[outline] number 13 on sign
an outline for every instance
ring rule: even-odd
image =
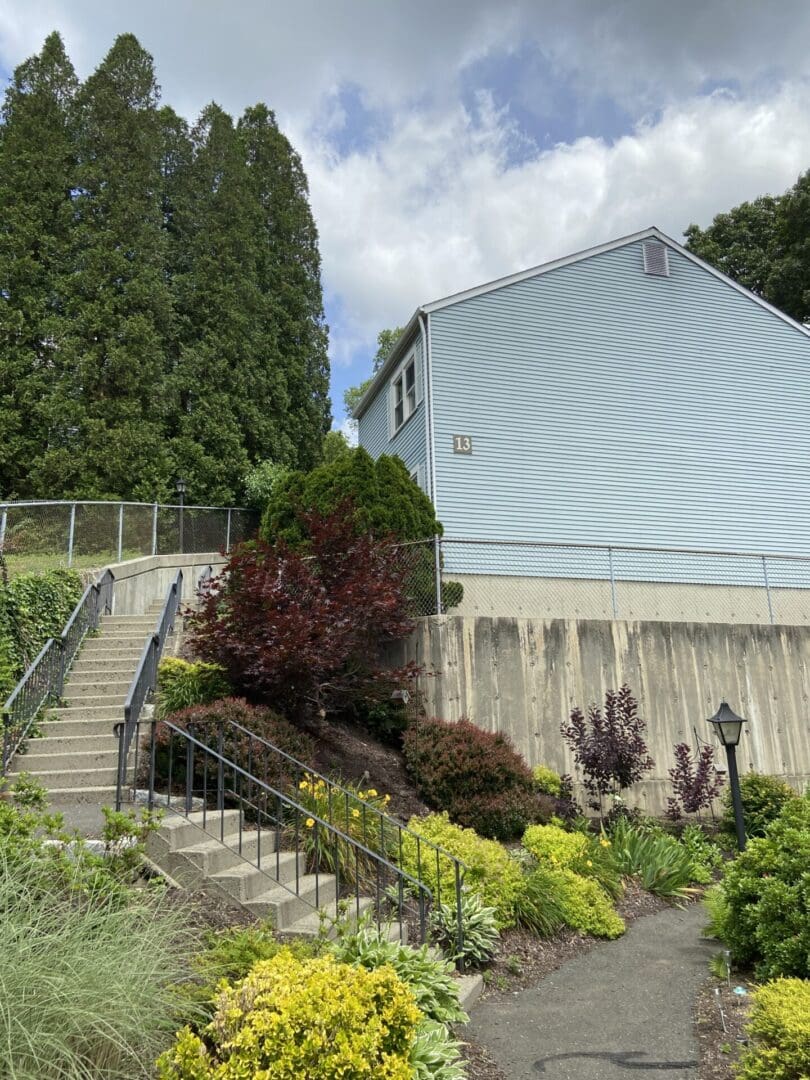
[[[468,435],[453,435],[453,452],[456,454],[464,454],[468,455],[472,454],[472,438]]]

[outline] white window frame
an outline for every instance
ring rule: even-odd
[[[393,439],[417,410],[421,400],[421,383],[417,353],[414,348],[406,356],[393,374],[389,386],[389,438]],[[408,387],[408,372],[410,368],[414,369],[412,384]],[[398,421],[398,412],[401,406],[402,419]]]

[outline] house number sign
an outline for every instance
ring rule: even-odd
[[[468,435],[453,435],[453,453],[458,454],[471,455],[473,451],[472,444],[472,438]]]

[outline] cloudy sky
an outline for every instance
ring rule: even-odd
[[[235,114],[256,100],[266,100],[302,155],[320,232],[333,370],[335,423],[342,421],[342,389],[367,376],[378,329],[404,322],[418,304],[655,223],[678,240],[689,222],[708,223],[716,212],[765,192],[781,192],[810,166],[810,2],[801,0],[613,0],[222,0],[0,0],[0,75],[5,76],[57,27],[81,76],[91,72],[118,33],[132,30],[154,56],[165,100],[191,118],[212,98]]]

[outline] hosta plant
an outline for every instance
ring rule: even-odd
[[[461,899],[461,925],[463,942],[459,947],[458,934],[458,912],[455,904],[441,904],[433,911],[430,921],[431,936],[434,942],[440,946],[448,958],[458,963],[464,968],[473,968],[483,966],[493,958],[497,949],[499,938],[497,915],[494,908],[485,906],[479,894],[465,891]]]
[[[423,1020],[418,1027],[411,1053],[411,1062],[414,1080],[465,1080],[467,1073],[464,1065],[460,1058],[460,1043],[451,1037],[446,1026],[431,1020]]]

